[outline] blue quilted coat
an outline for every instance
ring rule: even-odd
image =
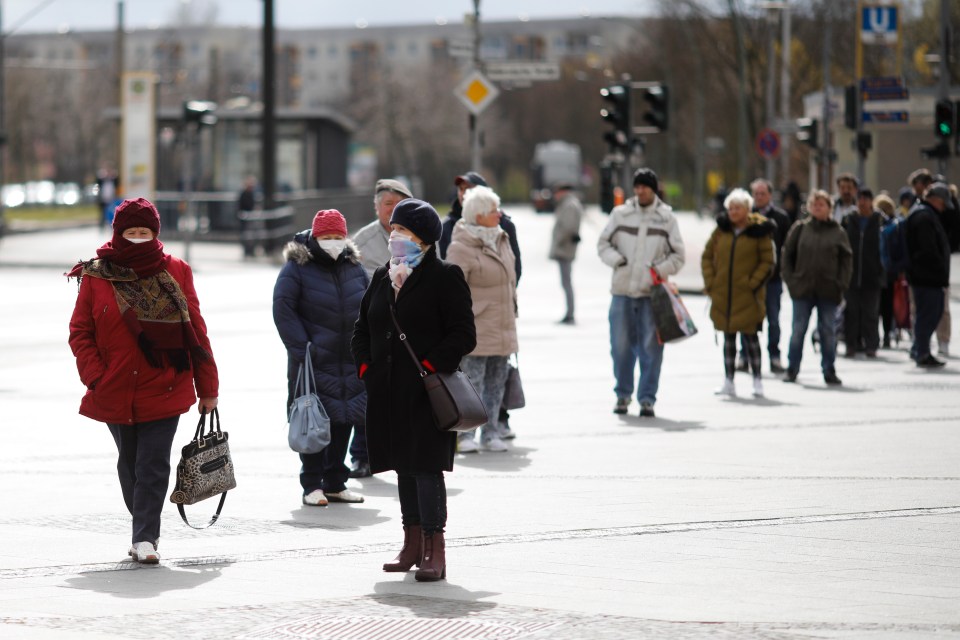
[[[291,403],[298,370],[305,357],[305,347],[308,341],[312,343],[311,356],[317,387],[317,394],[334,424],[361,426],[365,424],[366,393],[364,383],[358,378],[350,346],[354,326],[369,279],[359,260],[359,252],[349,239],[346,248],[336,260],[320,249],[309,229],[299,233],[284,248],[283,254],[287,261],[279,273],[273,296],[273,314],[275,323],[288,355],[288,408]]]

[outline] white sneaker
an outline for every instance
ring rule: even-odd
[[[350,503],[364,503],[364,497],[359,494],[346,489],[339,492],[325,492],[324,494],[329,502]]]
[[[498,434],[501,440],[508,440],[515,439],[516,436],[514,432],[507,422],[503,421],[499,421],[497,425]]]
[[[457,450],[460,453],[474,453],[479,450],[474,438],[472,437],[458,437]]]
[[[492,436],[481,441],[481,449],[490,452],[504,452],[508,450],[508,446],[497,436]]]
[[[945,358],[949,357],[949,342],[944,342],[939,344],[938,349],[938,355]]]
[[[304,505],[313,506],[328,506],[328,501],[323,491],[318,489],[308,494],[303,496],[302,501]]]
[[[160,556],[151,542],[143,541],[134,544],[130,550],[129,555],[136,561],[143,564],[156,564],[160,561]]]
[[[752,393],[755,398],[764,398],[764,392],[761,378],[754,378],[753,383],[753,391]]]
[[[725,395],[731,397],[736,397],[736,393],[734,381],[730,379],[725,378],[722,386],[715,391],[715,395]]]

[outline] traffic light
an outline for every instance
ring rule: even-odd
[[[643,117],[644,122],[662,132],[668,130],[669,118],[669,91],[667,86],[662,84],[646,88],[643,93],[643,98],[648,104],[648,108]]]
[[[211,126],[217,123],[217,117],[214,113],[217,107],[216,102],[197,100],[188,100],[183,103],[183,113],[184,121],[188,123],[196,123],[200,126]]]
[[[818,149],[818,120],[811,118],[801,118],[796,121],[798,130],[796,135],[797,139],[801,141],[813,149]]]
[[[861,155],[866,156],[868,151],[872,148],[872,134],[869,132],[861,132],[863,131],[857,133],[855,141],[855,145],[857,152]]]
[[[856,85],[849,85],[845,87],[844,106],[844,122],[846,127],[856,131],[858,122],[857,113],[857,89]]]
[[[629,85],[612,85],[599,90],[603,100],[608,103],[608,107],[603,108],[600,112],[602,119],[613,126],[613,130],[605,133],[604,138],[612,149],[626,149],[631,137],[630,108],[630,90]]]
[[[924,158],[929,159],[947,159],[951,156],[949,144],[946,140],[942,140],[942,141],[932,146],[921,148],[921,153]]]
[[[935,108],[935,135],[940,138],[945,139],[953,138],[957,131],[955,110],[953,102],[947,99],[942,99],[937,101]]]

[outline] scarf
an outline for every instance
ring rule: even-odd
[[[488,227],[472,224],[464,224],[464,229],[472,236],[481,240],[483,244],[494,252],[498,252],[498,246],[501,235],[505,232],[498,226],[492,227]]]
[[[97,258],[78,263],[66,276],[78,278],[78,284],[83,276],[91,276],[111,282],[122,319],[150,365],[156,368],[172,366],[179,372],[191,369],[191,358],[203,360],[210,356],[201,345],[190,319],[188,304],[179,284],[166,269],[168,257],[157,239],[141,244],[135,244],[115,236],[113,241],[105,243],[97,252]]]
[[[389,244],[392,257],[389,264],[389,276],[395,290],[399,291],[415,267],[421,263],[428,249],[423,249],[409,237],[396,231],[391,234]]]

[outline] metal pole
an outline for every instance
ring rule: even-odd
[[[735,183],[740,184],[744,181],[746,175],[747,149],[747,107],[745,91],[738,91],[738,173]],[[738,80],[741,87],[746,86],[746,65],[745,52],[740,13],[737,4],[737,0],[728,0],[728,6],[732,16],[737,49],[737,70]]]
[[[262,118],[262,134],[261,163],[263,198],[263,209],[268,210],[275,208],[274,200],[277,180],[276,173],[275,66],[275,55],[274,42],[275,34],[273,0],[264,0],[264,14],[262,36],[262,86],[261,90],[263,107]]]
[[[0,193],[2,193],[2,187],[5,183],[5,161],[6,149],[5,110],[5,44],[6,36],[3,32],[2,7],[2,0],[0,0]],[[0,198],[0,236],[4,227],[3,215],[4,203],[2,198]]]
[[[481,169],[481,158],[480,139],[477,115],[471,113],[469,117],[469,130],[471,154],[471,169],[479,173]],[[474,11],[472,28],[473,30],[473,41],[474,45],[473,60],[474,69],[481,70],[480,46],[481,42],[480,29],[480,0],[474,0]]]
[[[781,11],[782,29],[782,53],[780,91],[780,117],[786,123],[790,118],[790,95],[791,91],[790,80],[791,50],[791,13],[789,5],[786,1]],[[781,179],[785,187],[790,178],[790,156],[791,136],[783,135],[781,141]]]
[[[862,0],[857,1],[855,72],[854,76],[855,96],[855,145],[857,160],[856,176],[861,186],[865,184],[865,152],[861,151],[859,141],[863,131],[862,112],[862,92],[860,86],[861,79],[863,75],[863,46],[862,37],[863,23]]]
[[[193,209],[192,205],[194,177],[191,173],[193,169],[193,151],[196,129],[189,122],[184,121],[184,155],[181,168],[181,178],[183,190],[183,209],[181,213],[181,217],[178,221],[178,227],[184,235],[184,261],[190,263],[190,251],[193,234]]]
[[[830,158],[832,147],[831,132],[830,128],[831,110],[830,101],[831,97],[830,84],[830,61],[832,53],[832,18],[830,14],[830,6],[828,3],[825,7],[826,13],[826,22],[824,36],[823,59],[823,92],[822,123],[823,131],[820,154],[821,168],[820,183],[819,188],[830,190],[831,162]]]
[[[125,68],[124,55],[125,44],[124,39],[124,0],[117,0],[117,24],[115,36],[115,62],[116,66],[115,73],[115,90],[116,102],[121,114],[118,123],[118,133],[116,142],[117,146],[115,150],[117,154],[116,159],[113,163],[116,169],[117,181],[117,187],[125,183],[127,177],[119,174],[122,168],[123,152],[123,138],[122,134],[123,112],[122,106],[123,88],[123,76]],[[117,195],[121,196],[125,193],[118,191]]]
[[[768,8],[768,12],[767,16],[769,33],[768,40],[767,73],[767,80],[765,100],[765,119],[767,127],[773,127],[775,112],[774,114],[775,68],[775,39],[774,35],[775,19],[774,8]],[[765,159],[765,179],[771,183],[774,183],[774,160],[772,156],[768,155]]]

